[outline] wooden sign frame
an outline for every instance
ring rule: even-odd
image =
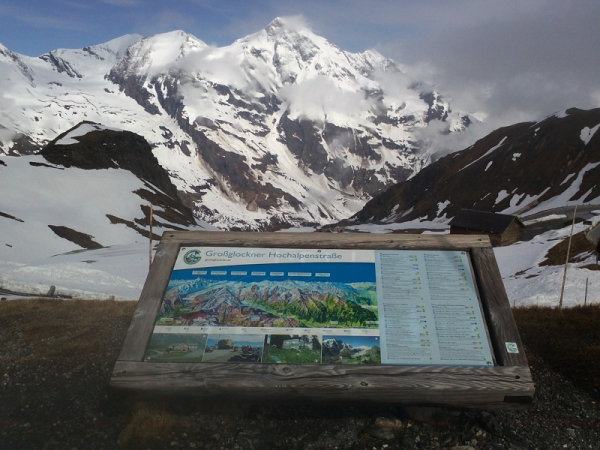
[[[152,395],[174,395],[213,397],[244,397],[248,399],[273,400],[313,399],[391,402],[407,405],[489,408],[520,405],[530,402],[534,393],[534,387],[528,363],[488,236],[468,235],[433,235],[334,233],[184,232],[165,232],[158,248],[109,384],[115,389]],[[144,360],[169,280],[181,247],[197,246],[265,248],[407,250],[461,250],[469,253],[495,363],[494,367],[451,366],[296,364],[202,363],[153,362]]]

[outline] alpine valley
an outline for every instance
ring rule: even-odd
[[[429,85],[412,82],[400,65],[372,50],[361,53],[345,52],[310,31],[279,17],[264,29],[224,47],[215,48],[180,30],[150,37],[127,35],[103,44],[73,50],[59,49],[35,58],[17,54],[0,44],[0,150],[5,166],[18,168],[12,156],[22,158],[39,153],[55,155],[54,164],[85,169],[123,169],[117,163],[83,167],[69,160],[72,144],[80,144],[87,131],[97,133],[88,143],[98,142],[100,147],[87,148],[94,153],[106,149],[105,133],[112,140],[118,130],[143,136],[174,187],[161,190],[189,208],[197,223],[211,224],[219,228],[265,230],[284,226],[321,225],[353,216],[375,194],[411,176],[425,164],[418,132],[432,125],[446,132],[460,132],[476,119],[466,114],[452,111],[448,101]]]
[[[271,281],[265,280],[258,282],[234,281],[212,281],[197,279],[171,286],[167,289],[158,319],[159,324],[169,323],[204,326],[294,327],[355,327],[376,328],[378,323],[377,306],[374,283],[356,283],[352,284],[323,282],[283,281]]]

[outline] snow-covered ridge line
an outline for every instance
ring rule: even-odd
[[[179,190],[196,205],[196,214],[222,228],[263,229],[285,225],[299,226],[331,223],[354,214],[376,192],[411,175],[421,165],[416,131],[434,122],[451,131],[461,130],[472,120],[463,113],[451,110],[449,102],[432,87],[412,82],[397,63],[372,50],[357,54],[346,52],[308,30],[283,19],[276,19],[268,27],[223,47],[214,47],[180,30],[143,38],[134,34],[82,49],[59,49],[36,58],[4,52],[0,56],[0,153],[24,154],[38,148],[83,121],[95,122],[106,128],[131,131],[145,138]],[[61,145],[78,141],[75,135],[60,141]]]

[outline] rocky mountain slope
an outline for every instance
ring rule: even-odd
[[[16,157],[4,156],[0,158],[0,230],[0,261],[32,261],[62,253],[145,241],[150,235],[150,209],[153,208],[153,239],[159,239],[163,231],[200,228],[212,228],[207,224],[198,223],[191,210],[182,203],[167,173],[158,163],[148,143],[141,137],[130,132],[110,130],[93,123],[85,123],[61,135],[45,147],[40,154]]]
[[[329,223],[354,214],[375,193],[410,176],[420,164],[418,131],[425,128],[433,121],[441,121],[448,132],[462,130],[474,119],[465,114],[452,112],[447,99],[425,84],[409,82],[400,65],[373,51],[349,54],[311,32],[283,19],[277,19],[264,29],[219,49],[179,30],[146,38],[131,34],[103,44],[76,50],[56,50],[36,58],[16,54],[0,44],[0,154],[22,155],[37,152],[48,142],[85,120],[140,134],[151,144],[154,154],[199,217],[226,229],[264,229],[282,224]]]
[[[496,130],[477,142],[470,148],[446,156],[426,167],[415,176],[390,188],[367,203],[364,208],[346,222],[352,224],[370,222],[394,223],[409,222],[435,222],[446,223],[462,208],[516,214],[532,213],[560,206],[588,204],[600,204],[600,132],[600,109],[584,111],[572,108],[537,122],[520,123]]]

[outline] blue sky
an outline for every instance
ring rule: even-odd
[[[306,23],[313,31],[343,49],[355,52],[373,48],[403,64],[414,78],[435,84],[441,92],[452,99],[455,109],[482,114],[491,128],[526,120],[534,120],[573,106],[587,109],[600,106],[600,25],[600,2],[595,0],[293,0],[176,0],[0,0],[0,42],[16,53],[34,56],[59,48],[77,48],[102,43],[125,34],[136,33],[147,36],[180,28],[211,45],[223,46],[263,28],[277,16],[295,16]]]
[[[136,33],[147,36],[180,28],[212,45],[226,45],[241,37],[264,28],[277,16],[304,16],[316,33],[328,38],[342,48],[353,51],[360,51],[376,46],[392,37],[420,33],[419,27],[404,23],[401,29],[397,27],[398,21],[385,20],[381,15],[365,16],[367,1],[320,1],[220,0],[177,0],[173,2],[154,0],[63,0],[25,1],[5,0],[0,2],[0,41],[13,51],[31,56],[35,56],[59,48],[77,48],[102,43],[125,34]]]

